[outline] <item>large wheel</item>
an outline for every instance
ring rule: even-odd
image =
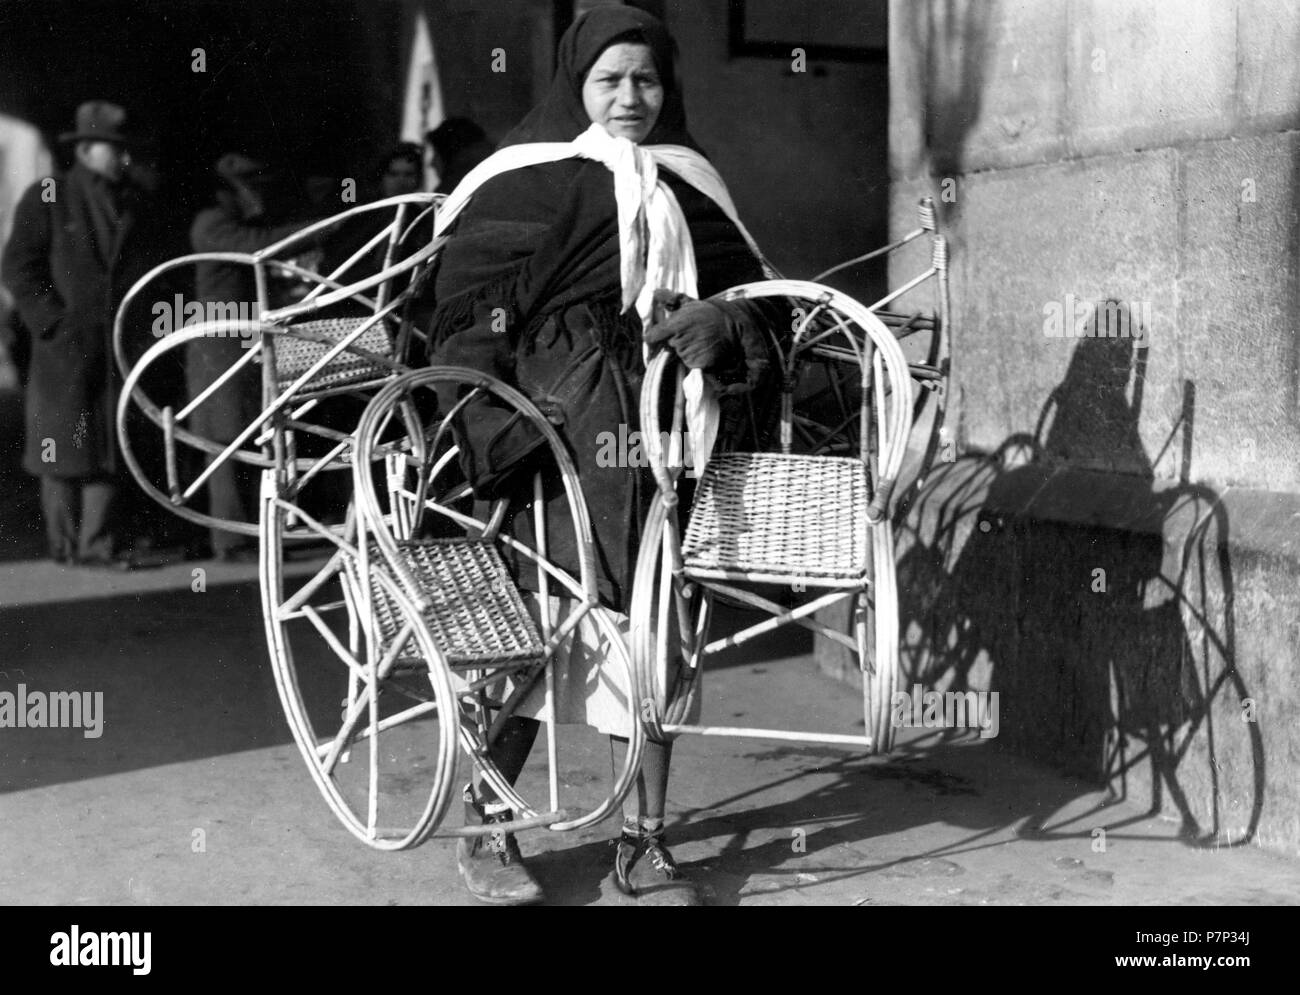
[[[705,587],[682,580],[673,567],[680,562],[680,541],[684,523],[679,519],[680,505],[667,501],[661,492],[653,498],[638,554],[631,605],[631,650],[634,670],[642,684],[637,696],[642,703],[642,720],[653,739],[664,738],[663,724],[680,724],[689,713],[700,693],[703,657],[701,641],[707,637],[716,595]]]
[[[598,603],[591,527],[577,472],[556,430],[524,396],[490,377],[459,367],[434,367],[397,377],[375,396],[358,426],[354,478],[361,539],[371,559],[397,576],[447,663],[462,718],[461,739],[479,774],[514,811],[516,825],[568,830],[596,823],[613,813],[635,780],[645,735],[637,714],[637,687],[623,634],[611,614]],[[476,501],[460,469],[456,417],[482,402],[515,413],[544,436],[550,451],[549,465],[533,478],[522,472],[510,497],[491,502]],[[616,707],[624,710],[629,750],[604,786],[590,782],[590,764],[582,778],[569,778],[560,755],[591,754],[597,735],[556,720],[555,674],[579,641],[607,653],[598,676]],[[521,713],[543,721],[547,762],[544,782],[531,776],[511,784],[490,758],[490,745],[508,717]],[[576,570],[556,563],[548,552],[556,517],[562,514],[580,560]],[[539,523],[538,502],[550,504],[552,526]],[[382,451],[385,474],[376,472]]]
[[[455,789],[460,717],[447,666],[402,586],[380,566],[368,570],[369,592],[364,590],[354,525],[329,527],[312,520],[277,494],[273,471],[267,471],[261,501],[261,564],[263,609],[272,664],[283,709],[308,771],[332,811],[355,837],[378,850],[400,850],[420,844],[442,820]],[[286,578],[283,537],[290,517],[331,547],[328,561],[306,577]],[[384,612],[367,613],[363,607],[372,600],[383,601]]]

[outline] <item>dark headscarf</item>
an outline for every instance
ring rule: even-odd
[[[563,35],[557,49],[557,68],[550,87],[543,99],[500,143],[500,147],[533,142],[568,142],[587,130],[591,123],[583,104],[582,89],[588,72],[607,47],[622,42],[643,43],[651,49],[664,89],[664,102],[654,128],[644,144],[676,144],[699,150],[686,128],[684,105],[675,67],[675,44],[662,22],[641,9],[620,5],[595,7],[581,15]]]

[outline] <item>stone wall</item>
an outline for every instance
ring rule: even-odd
[[[954,356],[950,415],[958,459],[919,482],[898,528],[905,682],[1001,691],[1001,745],[1091,777],[1180,820],[1189,836],[1206,843],[1254,843],[1300,853],[1299,696],[1294,677],[1300,634],[1300,517],[1297,186],[1300,182],[1300,7],[1277,0],[1073,0],[1063,3],[893,1],[891,5],[891,207],[894,232],[912,228],[916,197],[934,195],[953,244]],[[1109,300],[1117,334],[1075,338],[1071,312]],[[824,667],[846,673],[844,659],[819,642]]]
[[[896,226],[908,225],[916,195],[934,189],[953,236],[962,443],[987,452],[1012,433],[1030,428],[1072,360],[1077,339],[1046,337],[1045,327],[1056,305],[1113,300],[1134,303],[1149,317],[1141,408],[1133,418],[1149,467],[1130,453],[1109,453],[1103,432],[1086,459],[1170,479],[1184,475],[1180,420],[1188,391],[1195,394],[1188,475],[1201,483],[1285,491],[1300,490],[1297,315],[1297,126],[1300,122],[1300,10],[1279,0],[1198,0],[1182,3],[1075,1],[1068,3],[894,4],[890,161]]]

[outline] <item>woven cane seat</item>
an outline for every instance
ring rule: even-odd
[[[865,465],[855,458],[759,453],[715,454],[699,481],[682,550],[687,574],[698,571],[778,575],[791,578],[850,579],[863,576],[868,564],[867,528],[868,484]]]
[[[328,342],[301,338],[293,334],[276,336],[275,347],[278,385],[281,391],[292,384],[335,344],[368,319],[360,317],[344,317],[302,322],[289,326],[291,331],[301,331],[328,338]],[[348,348],[341,352],[313,376],[301,389],[303,393],[345,387],[386,378],[392,373],[391,368],[370,361]],[[393,346],[383,321],[373,324],[350,345],[389,359],[393,358]]]
[[[496,548],[488,541],[463,539],[399,542],[399,552],[405,565],[432,603],[423,616],[433,639],[451,666],[472,667],[495,663],[541,660],[544,646],[536,627]],[[371,577],[370,586],[381,637],[385,649],[401,629],[401,617],[384,587]],[[377,547],[372,547],[371,571],[385,569]]]

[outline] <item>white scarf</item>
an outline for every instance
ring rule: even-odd
[[[599,161],[613,173],[619,227],[622,310],[635,305],[644,329],[649,325],[654,290],[663,288],[698,298],[697,273],[689,227],[675,196],[657,174],[662,165],[714,201],[738,229],[769,278],[776,274],[739,218],[723,180],[705,158],[687,147],[672,145],[643,146],[610,134],[595,122],[572,142],[520,144],[501,149],[469,172],[444,203],[435,220],[435,238],[445,233],[483,183],[509,170],[576,157]],[[719,411],[717,397],[700,370],[691,370],[685,379],[686,413],[692,460],[696,473],[701,474],[718,435]]]

